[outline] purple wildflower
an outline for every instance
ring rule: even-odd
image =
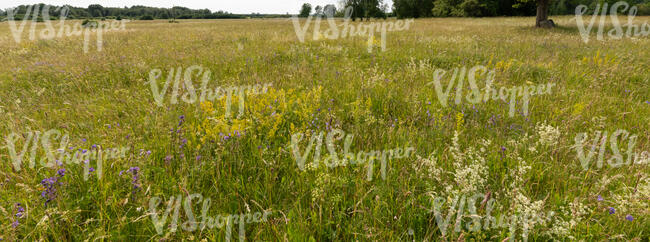
[[[84,138],[83,140],[82,138],[82,142],[86,142],[88,140]]]
[[[15,228],[18,226],[20,225],[18,224],[20,224],[18,220],[17,220],[12,223],[12,227]]]
[[[92,149],[96,149],[97,147],[96,143],[95,145],[94,143],[91,147]]]
[[[181,126],[183,124],[185,116],[183,115],[182,115],[178,118],[180,119],[178,125],[179,126]]]
[[[170,162],[172,159],[173,158],[172,155],[167,155],[164,159],[166,163],[170,163]]]
[[[196,158],[197,162],[198,161],[201,159],[201,155],[197,155]]]
[[[614,214],[616,210],[612,207],[609,207],[609,214]]]
[[[184,139],[182,141],[181,139],[181,144],[179,146],[180,150],[181,149],[186,145],[187,141],[188,140]]]
[[[96,170],[92,167],[90,167],[89,170],[89,172],[93,172]]]
[[[601,195],[598,195],[597,200],[598,201],[603,201],[603,199]]]
[[[23,207],[22,207],[20,203],[16,203],[17,213],[14,215],[18,218],[22,218],[24,214],[24,210],[25,211]]]
[[[138,190],[140,189],[139,176],[140,167],[131,167],[126,171],[132,174],[132,180],[131,184],[133,185],[133,189],[132,193],[134,193]]]
[[[46,199],[45,204],[43,205],[47,206],[47,204],[56,198],[57,194],[57,186],[60,186],[59,178],[61,178],[65,176],[65,169],[61,169],[56,172],[58,176],[54,176],[49,178],[46,178],[41,181],[41,186],[42,184],[45,189],[41,194],[42,197]]]
[[[627,215],[626,218],[626,220],[631,221],[635,220],[634,219],[633,216],[629,215]]]

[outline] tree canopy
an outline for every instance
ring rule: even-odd
[[[478,17],[501,16],[532,16],[536,15],[537,5],[541,0],[393,0],[393,11],[396,16],[400,18],[439,17]],[[598,3],[606,2],[610,5],[620,0],[549,0],[549,6],[548,13],[552,15],[574,15],[576,7],[580,5],[585,5],[593,10]],[[650,3],[646,0],[626,0],[630,5],[637,6],[638,10],[638,15],[650,15]]]
[[[299,15],[299,17],[307,17],[311,14],[312,8],[311,4],[307,3],[306,3],[302,5]]]

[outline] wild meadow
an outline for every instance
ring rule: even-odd
[[[311,29],[305,42],[299,42],[291,19],[132,21],[122,30],[104,32],[101,51],[96,50],[96,36],[91,34],[88,53],[83,52],[83,35],[29,41],[29,24],[17,44],[8,22],[0,22],[0,238],[4,241],[222,241],[243,239],[253,241],[482,241],[573,241],[647,241],[650,236],[650,155],[650,117],[650,42],[647,37],[597,40],[595,28],[588,43],[584,42],[572,16],[555,16],[556,29],[535,29],[533,17],[416,19],[406,30],[387,33],[385,52],[376,46],[368,51],[368,37],[312,40]],[[546,94],[531,96],[526,114],[521,99],[517,97],[512,116],[508,100],[484,99],[477,103],[467,102],[470,83],[448,89],[454,70],[482,66],[492,71],[495,89],[553,84]],[[270,86],[263,92],[246,91],[245,99],[238,92],[201,99],[199,90],[193,102],[189,82],[198,90],[206,70],[210,71],[208,87]],[[205,225],[202,218],[260,212],[269,214],[260,222],[232,225],[236,218],[214,226]],[[195,65],[201,68],[170,86],[158,104],[151,82],[162,90],[165,82]],[[59,148],[86,157],[40,165]],[[401,158],[386,159],[382,174],[380,155],[412,147],[412,153]],[[437,70],[447,71],[441,79],[442,93],[449,91],[445,106],[433,81]],[[61,133],[51,137],[51,146],[33,136],[52,129]],[[119,148],[100,165],[92,156]],[[482,73],[475,78],[482,94],[487,74]],[[19,171],[14,159],[20,151],[24,153]],[[58,146],[64,133],[70,138],[66,146]],[[298,157],[306,154],[305,168],[299,167]],[[650,22],[650,17],[636,17],[637,23]],[[583,148],[576,145],[578,138],[586,136]],[[172,103],[175,88],[178,101]]]

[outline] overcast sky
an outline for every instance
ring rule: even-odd
[[[0,0],[0,9],[6,9],[20,5],[24,5],[42,3],[53,5],[62,5],[66,4],[77,7],[86,7],[91,4],[99,4],[105,7],[120,7],[136,5],[140,5],[156,7],[166,7],[181,6],[193,9],[209,9],[213,11],[221,10],[233,13],[249,14],[253,12],[257,13],[270,14],[274,13],[279,14],[284,14],[288,12],[291,14],[297,14],[302,4],[306,2],[312,4],[312,6],[331,4],[337,5],[338,0],[182,0],[148,0],[144,1],[132,0],[106,0],[102,1],[94,0]],[[384,2],[392,6],[392,0],[384,0]]]

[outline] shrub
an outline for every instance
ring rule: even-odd
[[[153,16],[149,15],[144,15],[140,17],[139,20],[154,20]]]
[[[82,22],[82,26],[88,28],[95,28],[99,26],[99,23],[98,22],[93,20],[86,19]]]
[[[650,15],[650,3],[645,3],[647,4],[640,4],[636,5],[636,6],[638,10],[637,15],[640,15],[645,16]]]

